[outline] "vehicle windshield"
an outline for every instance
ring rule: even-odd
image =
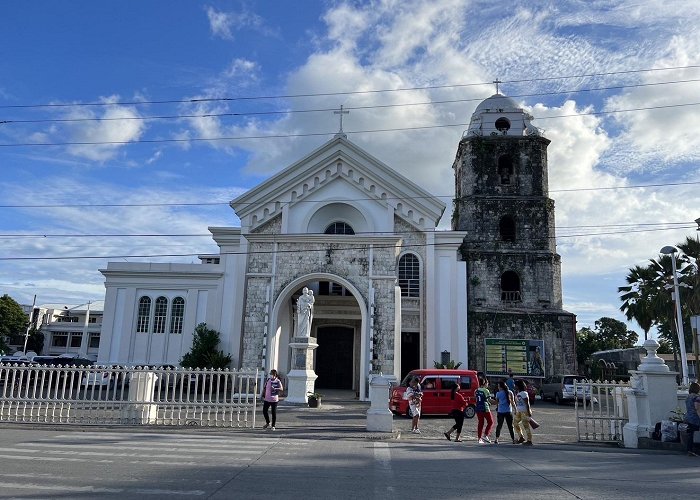
[[[412,378],[416,376],[416,374],[412,372],[408,373],[399,385],[402,387],[408,387],[409,383],[409,382]]]
[[[572,376],[566,376],[568,377],[564,377],[563,384],[566,385],[572,385],[574,384],[574,380],[579,381],[579,382],[585,380],[585,377],[579,376],[574,377]]]

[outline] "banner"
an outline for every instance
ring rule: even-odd
[[[485,351],[486,355],[485,366],[485,374],[493,376],[507,376],[510,370],[517,377],[528,377],[539,378],[544,377],[545,372],[544,357],[544,341],[540,339],[487,339],[485,341]]]

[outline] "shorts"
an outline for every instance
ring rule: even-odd
[[[420,416],[421,407],[413,404],[409,404],[409,410],[412,417],[415,417]]]

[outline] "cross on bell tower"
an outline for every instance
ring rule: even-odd
[[[496,94],[499,94],[499,85],[504,82],[500,81],[497,77],[492,83],[494,83],[496,86]]]

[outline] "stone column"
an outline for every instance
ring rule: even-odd
[[[286,402],[305,404],[308,402],[308,392],[314,392],[314,386],[317,376],[313,369],[313,350],[317,348],[316,338],[312,337],[293,337],[293,341],[289,345],[292,350],[291,370],[287,375],[288,384]]]
[[[630,448],[637,448],[639,438],[650,438],[656,423],[669,418],[669,412],[678,406],[676,372],[672,372],[662,359],[657,356],[656,352],[660,345],[655,340],[649,339],[642,346],[647,350],[647,354],[642,360],[637,371],[631,371],[630,388],[624,389],[627,400],[629,422],[623,428],[624,446]]]
[[[370,389],[369,393],[371,405],[367,413],[367,421],[366,425],[367,431],[374,432],[393,432],[393,415],[389,409],[388,405],[389,397],[390,380],[386,377],[380,375],[372,377],[370,384]]]

